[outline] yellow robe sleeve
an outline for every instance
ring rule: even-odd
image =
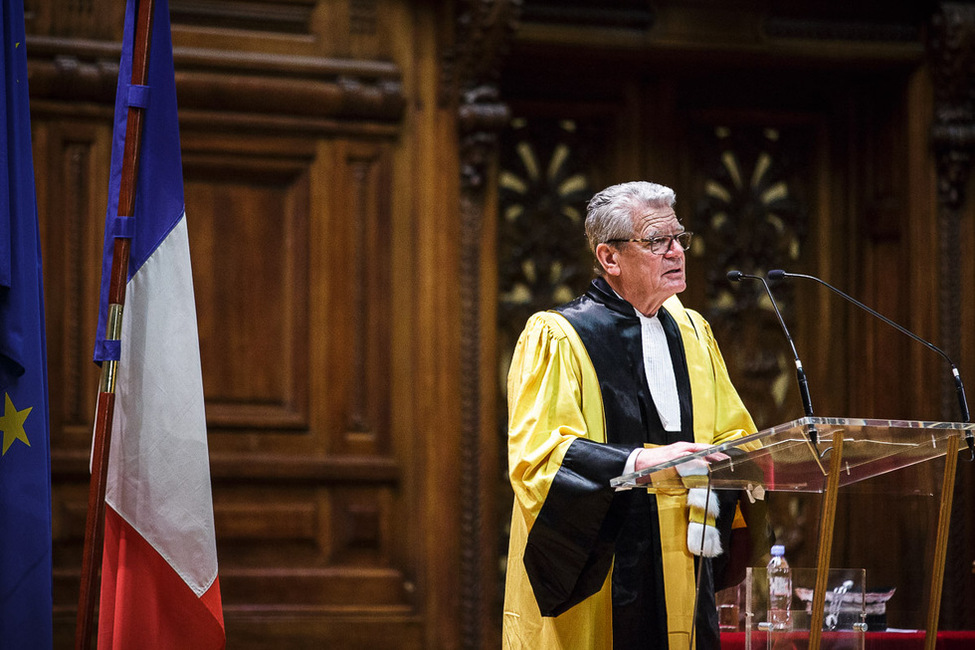
[[[592,650],[612,647],[612,609],[609,571],[597,592],[557,616],[542,616],[524,563],[530,535],[571,444],[577,441],[605,442],[605,429],[601,395],[597,378],[584,346],[576,333],[562,316],[552,312],[535,314],[527,324],[516,346],[508,376],[509,424],[509,475],[515,495],[511,524],[505,595],[503,648],[530,650],[545,648]]]
[[[584,347],[572,328],[560,315],[545,311],[531,317],[515,348],[508,376],[509,425],[508,430],[509,477],[520,504],[535,516],[543,503],[552,479],[558,470],[568,445],[575,439],[584,437],[599,442],[605,441],[601,399],[597,378],[589,363],[590,377],[583,377],[578,354],[589,360]]]

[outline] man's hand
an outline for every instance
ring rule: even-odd
[[[692,443],[683,441],[664,446],[644,449],[640,451],[636,458],[634,469],[637,471],[699,452],[709,449],[713,446],[700,443]],[[726,454],[718,452],[704,457],[706,461],[713,462],[728,459]]]

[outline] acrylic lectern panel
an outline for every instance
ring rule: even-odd
[[[761,499],[767,491],[802,492],[823,494],[816,556],[817,560],[807,645],[795,646],[812,650],[823,650],[826,602],[837,500],[840,489],[906,468],[914,468],[920,471],[897,474],[897,480],[882,483],[897,485],[896,491],[925,491],[918,476],[934,477],[927,462],[944,456],[940,510],[929,592],[925,649],[934,650],[939,611],[958,451],[972,444],[975,425],[965,423],[808,417],[800,419],[718,445],[678,459],[613,479],[611,485],[618,488],[637,487],[652,491],[696,488],[746,490],[752,499]]]
[[[808,417],[796,420],[712,447],[708,450],[615,478],[611,481],[612,487],[641,487],[652,491],[678,488],[701,487],[771,491],[822,493],[826,488],[831,451],[842,435],[842,470],[838,481],[841,487],[944,456],[950,439],[963,439],[975,430],[975,424],[947,422]],[[704,458],[720,452],[727,458],[709,461],[702,472]],[[697,464],[697,476],[689,468]]]

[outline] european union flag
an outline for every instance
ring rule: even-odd
[[[40,244],[32,160],[24,13],[22,0],[4,0],[2,14],[3,45],[0,54],[4,76],[0,144],[6,168],[0,176],[0,319],[0,505],[0,647],[26,649],[52,648],[52,534],[47,376]]]

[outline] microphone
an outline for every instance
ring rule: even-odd
[[[812,280],[824,286],[853,304],[879,319],[938,354],[950,365],[954,379],[959,406],[963,422],[970,423],[970,416],[963,383],[957,367],[944,351],[859,301],[817,277],[805,274],[789,273],[779,269],[768,271],[769,280],[776,281],[786,278],[802,278]],[[971,431],[966,432],[966,442],[975,459],[975,437]]]
[[[766,280],[762,276],[745,274],[737,270],[727,272],[727,279],[732,282],[739,282],[743,279],[759,280],[763,285],[769,297],[776,315],[794,356],[798,385],[805,415],[809,417],[814,417],[811,399],[806,378],[802,364],[790,334]],[[818,434],[814,426],[810,426],[809,431],[813,445],[817,444]]]

